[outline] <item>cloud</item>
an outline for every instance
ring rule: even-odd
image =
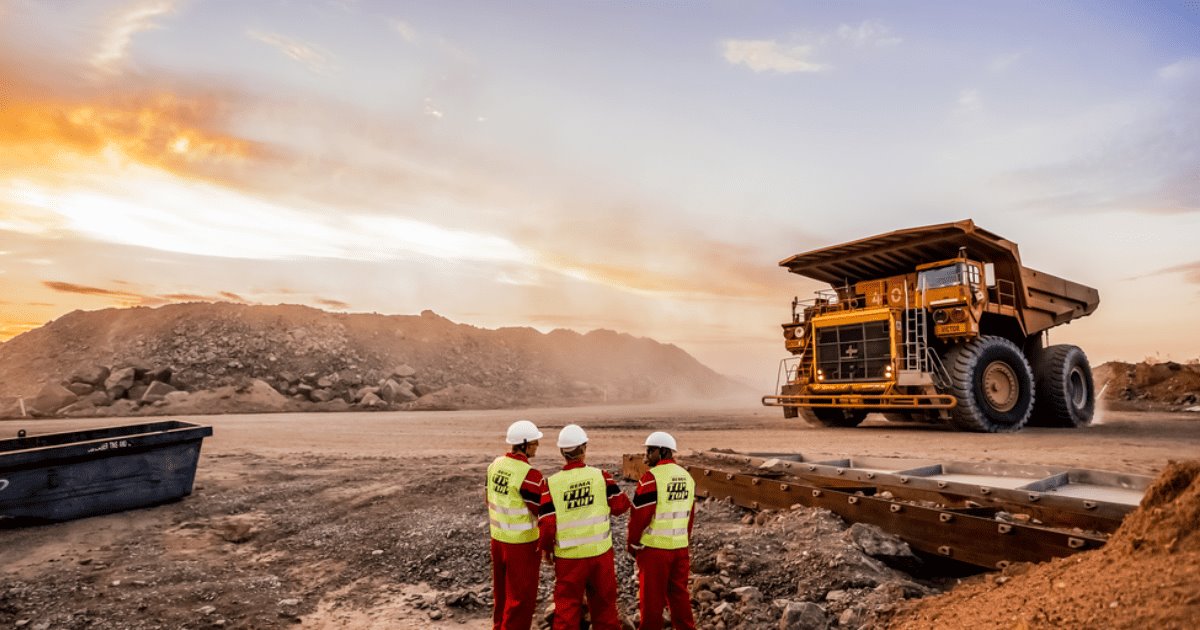
[[[1200,284],[1200,260],[1194,262],[1174,266],[1158,270],[1146,275],[1150,276],[1176,274],[1182,274],[1184,281],[1193,284]],[[1139,278],[1130,278],[1133,280],[1141,279]]]
[[[254,39],[272,46],[290,58],[302,64],[315,74],[324,75],[330,73],[333,68],[332,62],[333,54],[313,45],[275,33],[250,30],[246,34]]]
[[[176,8],[171,0],[152,0],[137,2],[129,5],[120,13],[115,15],[102,37],[98,48],[88,61],[94,68],[105,74],[112,75],[117,74],[123,69],[133,37],[138,33],[156,27],[155,18],[171,13]]]
[[[342,301],[331,299],[318,297],[313,300],[313,302],[322,306],[339,310],[346,310],[350,308],[350,304]]]
[[[744,65],[757,73],[774,72],[782,74],[823,72],[829,68],[825,65],[816,62],[811,59],[813,47],[809,45],[795,44],[790,45],[782,44],[774,40],[739,40],[729,39],[722,42],[724,59],[735,65]]]
[[[167,300],[163,298],[155,297],[133,292],[107,289],[58,281],[43,281],[42,285],[56,292],[72,294],[107,298],[122,306],[148,306],[164,304]]]
[[[802,73],[819,73],[832,69],[830,64],[814,60],[818,51],[833,54],[849,46],[855,48],[880,48],[897,45],[902,42],[901,38],[893,36],[889,27],[878,21],[868,20],[856,25],[842,24],[833,31],[818,35],[793,37],[785,43],[775,39],[726,39],[721,42],[723,56],[730,64],[743,65],[757,73],[772,72],[783,74]]]
[[[881,22],[868,20],[854,26],[843,24],[839,26],[836,32],[838,37],[851,43],[857,47],[873,46],[878,47],[892,46],[901,43],[903,39],[891,35],[891,29]]]
[[[956,108],[959,113],[967,113],[976,112],[982,109],[983,103],[979,90],[974,88],[965,88],[959,92],[956,102]]]
[[[397,18],[393,18],[388,21],[389,26],[400,35],[403,40],[410,44],[415,44],[418,40],[418,33],[410,24]]]

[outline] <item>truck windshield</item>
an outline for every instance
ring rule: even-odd
[[[919,286],[925,289],[932,289],[955,286],[963,283],[963,264],[954,264],[947,266],[925,270],[920,272],[919,277]]]

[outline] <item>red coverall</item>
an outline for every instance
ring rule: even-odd
[[[662,612],[665,606],[669,608],[672,627],[676,630],[695,630],[696,626],[691,608],[689,586],[690,560],[688,547],[672,550],[641,547],[640,541],[644,531],[651,523],[656,510],[657,498],[656,482],[652,473],[647,471],[640,480],[632,502],[633,508],[629,523],[627,549],[635,557],[639,572],[639,610],[641,619],[640,630],[659,630],[662,626]],[[688,523],[689,540],[691,533],[695,514],[694,505]],[[674,463],[672,459],[662,459],[659,464]]]
[[[619,630],[621,626],[617,610],[617,588],[614,553],[611,549],[601,555],[590,558],[572,559],[555,557],[554,630],[575,630],[579,628],[583,610],[583,601],[586,594],[592,627],[596,630]],[[545,553],[553,554],[556,530],[556,517],[553,503],[548,491],[543,499],[539,523],[541,547]],[[621,492],[614,479],[608,472],[603,471],[608,505],[612,516],[624,514],[631,506],[628,496]],[[572,461],[563,466],[565,470],[583,467],[584,462]]]
[[[527,630],[532,627],[533,616],[535,612],[540,571],[539,560],[539,541],[520,544],[506,543],[491,539],[494,608],[493,617],[493,630]],[[539,513],[542,502],[549,500],[548,486],[542,474],[536,469],[530,468],[519,491],[527,507],[536,518]],[[527,457],[522,454],[509,452],[506,456],[528,463]]]

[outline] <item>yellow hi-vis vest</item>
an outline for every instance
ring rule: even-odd
[[[668,550],[685,548],[689,545],[688,526],[695,495],[695,482],[686,469],[674,463],[669,463],[656,466],[650,469],[656,484],[657,500],[654,517],[641,536],[640,544],[648,547]]]
[[[549,489],[555,509],[556,520],[555,556],[562,558],[576,559],[599,556],[612,548],[606,483],[602,472],[597,468],[586,466],[585,467],[561,471],[551,476],[548,481]]]
[[[506,543],[528,543],[538,540],[538,531],[536,519],[527,507],[520,493],[521,485],[531,467],[529,463],[510,457],[502,456],[495,459],[487,471],[487,502],[489,515],[491,538]]]

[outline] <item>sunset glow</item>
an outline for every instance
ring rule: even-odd
[[[967,218],[1020,244],[1026,264],[1100,289],[1102,303],[1096,314],[1053,333],[1086,348],[1093,360],[1200,357],[1193,321],[1200,304],[1200,112],[1200,8],[1181,0],[1010,4],[648,3],[479,3],[473,6],[360,0],[276,4],[157,0],[54,2],[0,0],[0,341],[74,310],[201,300],[304,304],[336,310],[416,313],[426,309],[477,326],[609,328],[678,345],[717,370],[759,385],[773,382],[791,297],[819,287],[782,271],[776,262],[798,252],[899,228]]]

